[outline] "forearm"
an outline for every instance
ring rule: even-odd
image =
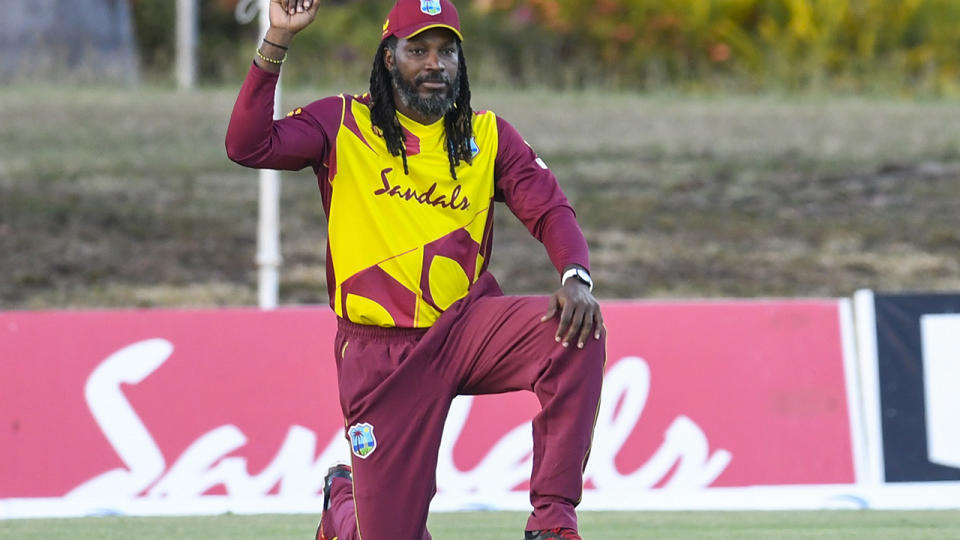
[[[225,144],[228,157],[235,162],[248,166],[256,167],[265,165],[264,161],[269,153],[271,142],[274,107],[274,94],[278,77],[274,73],[259,69],[259,66],[252,66],[242,86],[231,115],[226,135]]]
[[[252,68],[245,79],[231,116],[226,138],[227,153],[230,158],[245,165],[255,166],[259,163],[249,163],[269,139],[274,115],[274,96],[278,77],[266,74],[278,75],[293,37],[291,32],[270,26],[253,59],[255,66],[267,73],[259,73]]]
[[[589,271],[589,250],[585,239],[572,210],[567,206],[560,206],[553,209],[543,217],[540,226],[540,238],[545,247],[551,261],[557,270],[561,273],[571,265],[578,265]]]

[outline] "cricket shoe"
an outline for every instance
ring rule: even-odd
[[[573,529],[567,528],[555,528],[555,529],[532,531],[525,531],[525,540],[582,540],[581,536]]]
[[[320,522],[317,529],[315,539],[318,540],[335,540],[335,538],[328,538],[324,535],[323,528],[323,519],[330,506],[331,493],[333,480],[336,478],[343,478],[352,481],[352,468],[344,464],[339,464],[330,468],[324,478],[323,485],[323,496],[322,514]]]

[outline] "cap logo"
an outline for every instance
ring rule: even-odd
[[[439,0],[420,0],[420,8],[421,12],[432,16],[440,14],[442,9]]]

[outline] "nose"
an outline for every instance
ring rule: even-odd
[[[436,51],[430,51],[427,55],[425,67],[427,70],[434,71],[443,71],[443,66],[440,61],[440,54]]]

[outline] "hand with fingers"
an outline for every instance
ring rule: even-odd
[[[320,0],[271,0],[270,5],[270,21],[271,27],[280,30],[284,30],[290,32],[291,36],[309,25],[314,19],[319,8]]]
[[[568,347],[571,342],[575,342],[578,348],[583,348],[592,333],[594,339],[599,340],[604,330],[603,319],[597,300],[593,296],[589,285],[577,279],[568,279],[560,288],[551,295],[548,309],[540,321],[546,322],[554,318],[559,312],[559,323],[556,334],[556,341],[561,343],[563,347]]]
[[[319,0],[271,0],[269,7],[270,26],[256,55],[255,61],[258,66],[268,71],[279,72],[294,35],[309,25],[315,18],[319,8]]]

